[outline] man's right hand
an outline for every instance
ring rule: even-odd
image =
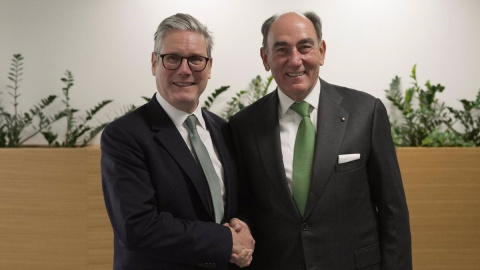
[[[231,230],[233,242],[233,246],[232,253],[240,254],[244,249],[251,249],[253,252],[255,245],[255,241],[252,236],[250,231],[248,225],[242,221],[238,219],[234,218],[235,219],[230,220],[230,224],[224,224],[225,226],[229,226],[230,230]]]
[[[254,249],[255,245],[255,241],[252,236],[249,229],[247,224],[242,221],[235,218],[230,220],[230,224],[224,224],[224,226],[228,226],[231,230],[233,243],[231,259],[230,262],[236,264],[241,267],[249,266],[252,260],[252,256]]]

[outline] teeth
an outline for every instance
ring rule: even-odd
[[[181,87],[184,87],[193,85],[193,83],[180,83],[176,82],[178,83],[175,83],[173,84]]]
[[[293,77],[294,77],[300,76],[306,73],[304,72],[300,72],[296,73],[287,73],[288,76]]]

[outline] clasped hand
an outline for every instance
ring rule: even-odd
[[[240,220],[236,218],[232,218],[229,223],[222,224],[230,228],[232,234],[233,244],[232,252],[230,260],[231,263],[234,263],[240,267],[244,267],[249,266],[253,258],[252,256],[254,251],[255,241],[252,236],[249,228],[247,224]]]

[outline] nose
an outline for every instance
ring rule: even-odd
[[[188,64],[188,60],[185,58],[184,57],[181,61],[180,68],[179,66],[178,70],[180,73],[181,74],[191,74],[192,72]]]
[[[297,49],[293,49],[291,55],[289,62],[292,66],[298,66],[302,65],[302,55]]]

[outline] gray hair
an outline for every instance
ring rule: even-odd
[[[322,23],[320,17],[314,12],[309,11],[311,12],[306,12],[302,14],[304,16],[310,20],[312,22],[317,35],[318,40],[319,44],[322,39]],[[263,38],[262,45],[264,49],[268,49],[267,44],[267,39],[269,30],[271,26],[280,16],[281,15],[274,15],[269,18],[262,24],[261,31]]]
[[[178,13],[165,19],[160,23],[154,36],[154,42],[155,40],[154,49],[155,54],[160,52],[162,39],[166,36],[169,32],[177,30],[191,31],[196,32],[201,34],[205,37],[206,41],[207,51],[207,57],[211,57],[211,53],[213,46],[213,38],[211,32],[209,32],[206,26],[201,23],[195,18],[188,14]]]

